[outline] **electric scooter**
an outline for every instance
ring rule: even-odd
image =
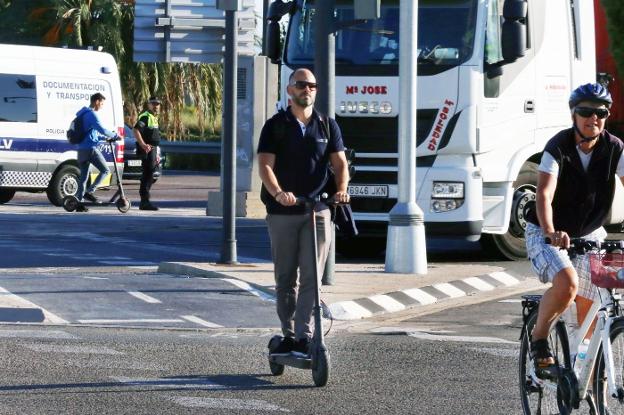
[[[311,369],[314,384],[319,387],[325,386],[328,381],[330,373],[330,358],[329,351],[324,342],[324,335],[322,321],[322,307],[320,297],[318,278],[315,278],[315,299],[313,311],[314,321],[314,331],[309,348],[309,355],[305,356],[300,354],[278,355],[271,354],[282,341],[283,337],[278,335],[272,337],[268,344],[269,352],[268,357],[271,373],[276,376],[283,375],[285,365],[301,369]],[[306,206],[306,211],[311,217],[310,223],[312,228],[312,232],[314,252],[314,257],[318,259],[316,223],[314,211],[315,204],[323,199],[327,200],[323,202],[329,205],[335,204],[332,199],[327,199],[327,194],[323,194],[323,196],[314,198],[297,198],[297,204],[302,204]],[[314,260],[314,267],[315,275],[318,275],[318,263]]]
[[[124,213],[128,212],[131,207],[131,202],[126,197],[124,191],[115,156],[113,142],[118,140],[115,138],[110,138],[105,140],[110,145],[111,154],[113,154],[113,161],[115,173],[117,181],[118,189],[108,202],[97,203],[89,202],[80,202],[75,195],[69,195],[64,197],[62,204],[63,207],[66,211],[71,212],[75,211],[81,204],[89,206],[104,206],[115,205],[120,212]]]

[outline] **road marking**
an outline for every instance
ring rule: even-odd
[[[391,312],[401,311],[405,309],[404,305],[392,298],[386,295],[376,295],[369,297],[369,299],[388,311]]]
[[[179,405],[189,408],[205,408],[229,410],[269,411],[290,412],[290,411],[279,406],[263,400],[253,399],[246,399],[216,398],[194,397],[185,397],[175,396],[168,399]]]
[[[519,303],[523,300],[521,299],[504,299],[497,302],[501,303]]]
[[[129,386],[138,386],[153,387],[170,388],[175,387],[176,389],[183,388],[195,389],[199,388],[204,389],[229,389],[226,386],[212,382],[206,378],[197,377],[181,378],[136,378],[120,377],[110,376],[118,382],[119,382]]]
[[[180,323],[185,321],[181,319],[87,319],[85,320],[78,320],[79,323],[84,324],[116,324],[139,323]]]
[[[57,353],[78,354],[86,354],[93,355],[97,354],[108,355],[123,355],[124,353],[105,347],[90,346],[68,345],[46,344],[23,344],[24,347],[37,352]]]
[[[477,289],[481,291],[490,291],[495,289],[495,287],[476,277],[472,277],[461,280],[464,282]]]
[[[275,302],[275,297],[257,289],[252,287],[251,285],[246,282],[237,279],[227,278],[222,278],[222,280],[230,283],[244,290],[249,292],[254,295],[259,297],[264,300],[267,301]]]
[[[63,331],[57,330],[20,330],[12,329],[10,330],[0,330],[0,338],[26,338],[49,339],[76,339],[77,337],[69,333]]]
[[[490,343],[513,344],[517,344],[518,342],[509,341],[504,339],[493,337],[463,336],[438,335],[416,331],[407,333],[408,336],[424,340],[443,341],[461,342],[468,343]]]
[[[333,317],[337,320],[348,320],[364,318],[372,316],[372,314],[369,310],[365,308],[353,301],[344,301],[332,304],[329,307]]]
[[[8,307],[23,308],[37,308],[41,310],[45,317],[44,323],[55,324],[68,324],[68,322],[60,317],[33,303],[21,297],[16,295],[1,287],[0,288],[0,306]]]
[[[180,317],[186,320],[206,327],[213,328],[224,328],[221,325],[204,320],[196,316],[192,315],[185,315]]]
[[[144,301],[148,303],[154,304],[158,304],[162,302],[161,301],[155,298],[143,293],[139,291],[128,291],[128,295],[129,294],[134,297]]]
[[[97,262],[101,264],[110,265],[136,266],[152,266],[157,265],[157,263],[148,261],[144,261],[124,260],[125,261],[119,260],[98,260]]]
[[[417,300],[422,305],[432,304],[438,302],[437,298],[431,295],[420,289],[416,288],[408,289],[402,290],[402,292],[411,297]]]
[[[109,280],[109,278],[103,277],[86,276],[82,278],[86,279],[101,280]]]
[[[515,278],[509,274],[505,272],[493,272],[487,275],[499,281],[508,286],[515,285],[519,284],[519,280]]]
[[[459,289],[448,283],[441,283],[437,284],[434,284],[433,287],[438,290],[442,292],[452,298],[456,298],[465,296],[466,294],[465,292]]]

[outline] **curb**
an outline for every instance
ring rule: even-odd
[[[334,303],[328,306],[334,320],[358,320],[382,314],[397,312],[418,306],[430,305],[448,299],[464,297],[501,288],[511,287],[519,284],[527,278],[523,276],[514,276],[504,271],[500,271],[459,280],[402,290]],[[275,301],[275,289],[264,286],[258,285],[217,272],[194,267],[186,264],[169,262],[164,262],[158,265],[158,273],[180,274],[208,278],[218,278],[226,280],[265,300]]]
[[[352,320],[361,319],[381,314],[402,311],[415,306],[433,304],[446,299],[463,297],[482,292],[492,291],[500,287],[506,288],[520,284],[526,278],[513,276],[506,272],[495,272],[487,274],[455,281],[408,289],[347,301],[343,301],[329,305],[334,320]]]

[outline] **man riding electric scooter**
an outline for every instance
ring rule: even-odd
[[[303,356],[309,355],[309,346],[312,335],[312,313],[318,292],[319,270],[323,269],[328,252],[331,236],[331,221],[329,207],[320,201],[310,208],[314,211],[316,222],[316,251],[314,247],[310,216],[305,205],[298,204],[298,198],[309,201],[319,196],[330,177],[329,166],[333,168],[337,191],[332,197],[336,203],[349,203],[347,188],[349,173],[340,130],[335,120],[318,113],[313,107],[317,88],[316,80],[311,71],[302,68],[295,71],[290,77],[287,90],[293,104],[286,110],[279,112],[265,123],[260,136],[258,148],[259,175],[263,183],[261,197],[267,209],[267,220],[273,258],[277,300],[277,312],[281,322],[283,337],[277,346],[273,341],[269,352],[274,355],[289,355],[294,353]]]

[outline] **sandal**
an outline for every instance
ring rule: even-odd
[[[558,375],[558,369],[547,339],[540,339],[531,342],[531,350],[530,354],[534,365],[536,375],[542,379],[557,379]]]

